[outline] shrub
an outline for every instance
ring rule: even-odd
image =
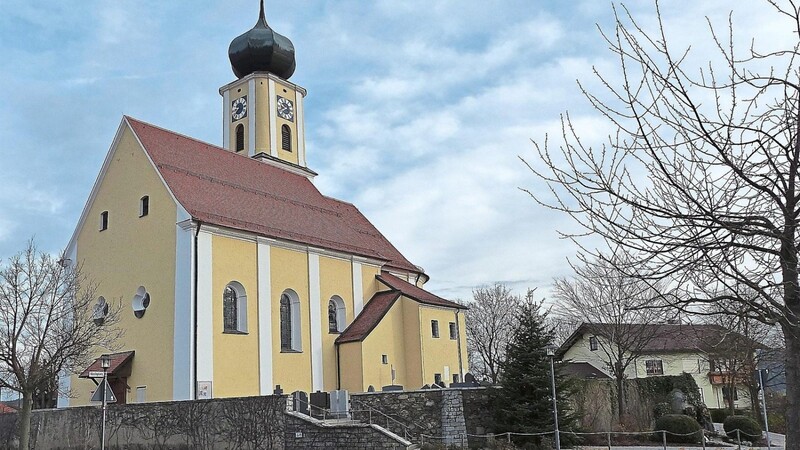
[[[680,414],[668,414],[660,417],[655,424],[656,436],[660,441],[661,435],[660,431],[666,431],[666,439],[668,442],[681,443],[700,443],[701,433],[702,428],[698,422],[692,417]]]
[[[655,420],[663,416],[671,413],[671,407],[669,403],[665,402],[660,402],[655,405],[653,412]]]
[[[715,423],[723,423],[727,417],[728,417],[729,413],[727,409],[721,409],[716,408],[712,409],[709,409],[712,420]]]
[[[723,424],[724,429],[729,438],[735,439],[737,437],[736,430],[740,430],[740,436],[742,440],[757,441],[761,439],[762,435],[762,430],[760,424],[750,417],[741,415],[733,415],[726,418]]]

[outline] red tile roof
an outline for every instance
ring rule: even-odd
[[[135,351],[127,351],[107,355],[111,358],[109,370],[108,371],[108,376],[116,375],[119,370],[119,372],[126,371],[128,365],[135,355]],[[90,371],[102,372],[101,358],[99,357],[83,371],[79,377],[87,379]]]
[[[347,328],[342,333],[335,341],[338,344],[350,342],[361,341],[369,335],[369,334],[389,311],[401,294],[399,291],[391,290],[393,291],[384,291],[376,293],[366,304],[361,312]]]
[[[0,414],[14,413],[18,412],[16,411],[18,410],[4,403],[0,403]]]
[[[392,289],[402,292],[405,296],[424,304],[448,307],[462,309],[469,309],[466,306],[444,299],[397,277],[387,272],[383,272],[375,278]]]
[[[193,218],[202,222],[250,232],[269,237],[287,240],[385,261],[388,266],[416,273],[421,271],[410,262],[351,204],[322,195],[307,178],[236,153],[127,117],[129,124],[175,197]]]

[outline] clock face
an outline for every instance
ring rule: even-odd
[[[294,117],[294,113],[293,104],[291,100],[278,96],[277,105],[277,112],[280,117],[289,121],[293,121]]]
[[[234,100],[231,105],[231,115],[233,121],[239,120],[247,116],[247,100],[246,96],[244,96]]]

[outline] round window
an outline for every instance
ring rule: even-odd
[[[150,295],[142,285],[137,290],[137,291],[133,298],[132,302],[132,306],[134,314],[137,318],[142,318],[144,315],[146,310],[150,305]]]

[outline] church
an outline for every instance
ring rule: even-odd
[[[265,19],[263,1],[256,26],[231,42],[228,55],[236,80],[218,89],[222,99],[223,143],[222,148],[127,116],[123,117],[67,248],[65,255],[99,286],[91,318],[101,327],[112,306],[122,302],[118,325],[125,333],[111,357],[108,378],[118,402],[127,403],[266,395],[276,392],[345,390],[359,392],[391,385],[410,389],[462,381],[467,369],[464,307],[423,289],[429,277],[391,244],[354,205],[324,195],[312,184],[316,173],[307,166],[304,121],[306,89],[289,81],[295,69],[295,49],[290,40],[271,29]],[[58,400],[61,407],[89,404],[100,359],[81,372],[61,378],[72,395]]]

